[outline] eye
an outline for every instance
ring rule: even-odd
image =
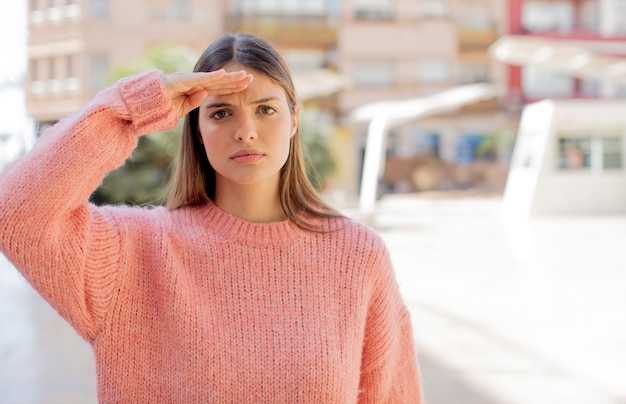
[[[276,109],[266,105],[262,105],[258,107],[258,112],[264,115],[272,115],[277,112]]]
[[[210,115],[210,118],[217,120],[220,120],[225,118],[231,115],[229,111],[225,110],[218,110]]]

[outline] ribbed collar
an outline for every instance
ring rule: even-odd
[[[190,218],[195,225],[200,225],[209,232],[219,235],[227,239],[236,240],[241,243],[254,246],[264,246],[281,244],[294,241],[311,233],[298,227],[292,221],[288,219],[282,221],[270,223],[255,223],[244,220],[224,211],[218,207],[212,202],[208,202],[199,206],[184,208],[188,213]]]

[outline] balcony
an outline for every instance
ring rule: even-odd
[[[331,19],[324,16],[295,16],[258,15],[254,16],[246,16],[230,17],[227,22],[227,29],[253,33],[264,37],[271,38],[278,46],[287,47],[316,48],[328,48],[336,45],[337,41],[337,28]]]
[[[486,49],[494,43],[498,39],[498,34],[494,30],[476,29],[461,29],[458,33],[459,46],[461,50],[470,49]]]
[[[40,26],[44,24],[58,25],[66,21],[74,21],[79,19],[81,15],[81,10],[79,5],[75,4],[69,4],[62,7],[53,7],[46,9],[38,9],[30,11],[29,16],[29,22],[31,26]]]

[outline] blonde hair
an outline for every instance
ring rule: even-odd
[[[194,72],[205,72],[214,71],[231,64],[237,64],[263,74],[281,86],[285,91],[292,114],[295,114],[296,98],[294,85],[285,62],[273,46],[263,39],[243,33],[231,33],[221,37],[210,45],[200,57],[194,68]],[[178,155],[169,188],[167,207],[172,210],[187,206],[198,205],[215,199],[216,179],[215,170],[208,161],[198,128],[199,110],[195,109],[186,115]],[[301,149],[299,128],[291,138],[289,155],[280,172],[279,195],[281,206],[286,216],[298,226],[311,231],[323,231],[321,227],[313,224],[310,219],[338,217],[343,216],[323,201],[316,192],[306,175],[303,154]]]

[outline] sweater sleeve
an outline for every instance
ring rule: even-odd
[[[373,264],[378,276],[374,284],[372,296],[368,308],[366,323],[364,346],[362,356],[359,403],[389,403],[418,404],[423,402],[420,377],[414,345],[410,315],[401,297],[386,248],[382,245]]]
[[[138,135],[174,127],[179,120],[168,96],[161,72],[155,71],[120,80],[116,85],[101,92],[79,111],[62,120],[45,132],[31,151],[8,166],[0,176],[0,250],[18,269],[38,292],[87,340],[94,339],[104,318],[107,306],[115,289],[119,270],[120,237],[116,227],[114,211],[100,209],[88,203],[88,198],[101,182],[106,173],[122,164],[135,147]]]

